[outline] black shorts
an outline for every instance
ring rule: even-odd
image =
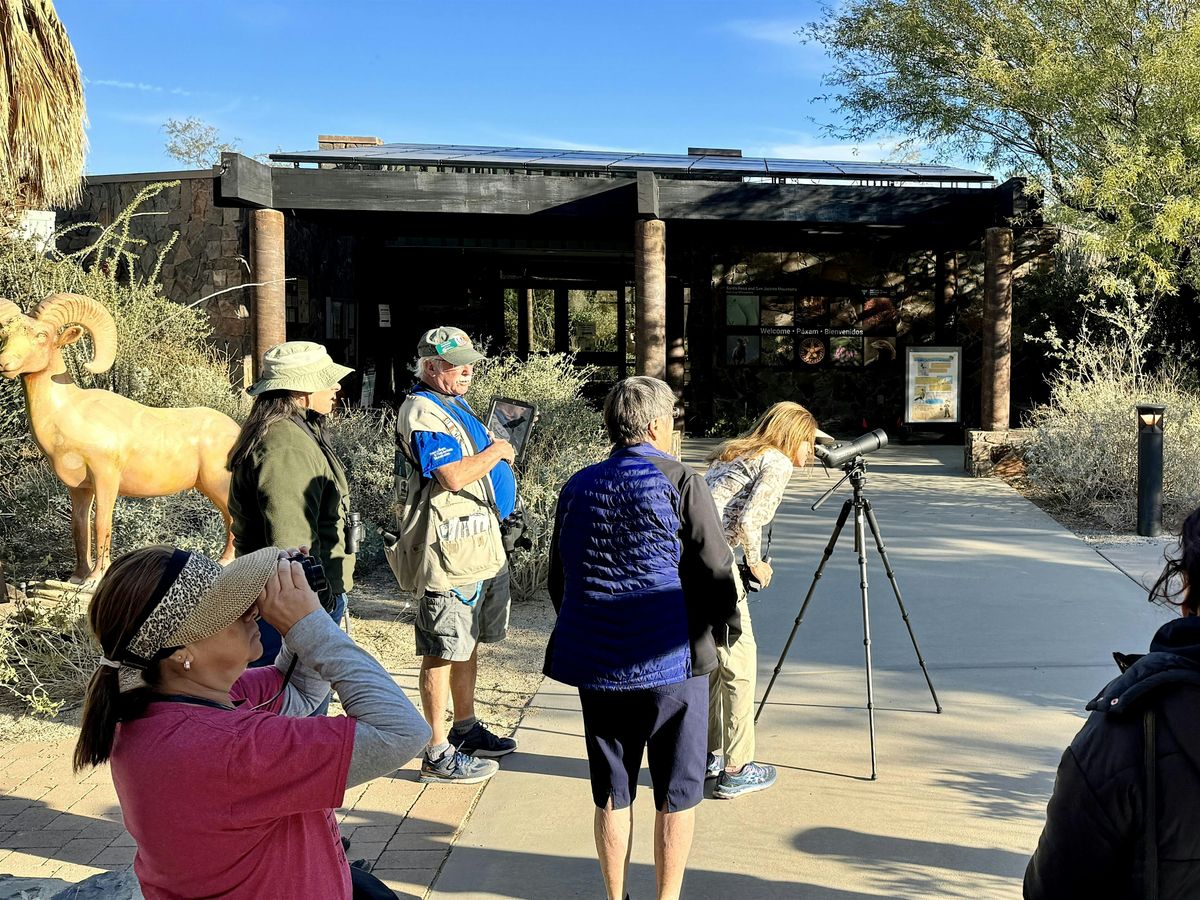
[[[626,691],[580,690],[593,799],[598,808],[606,807],[611,797],[613,810],[628,807],[635,797],[643,752],[646,748],[656,810],[667,812],[683,811],[699,804],[703,797],[707,746],[709,678],[700,675],[665,687]]]

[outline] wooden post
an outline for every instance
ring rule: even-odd
[[[260,285],[254,289],[253,319],[254,335],[254,365],[256,377],[261,370],[263,354],[273,346],[286,341],[284,216],[280,211],[269,209],[255,209],[251,215],[251,264],[253,280]]]
[[[517,307],[517,353],[520,359],[527,360],[530,352],[534,326],[533,307],[533,293],[532,288],[523,286],[516,289]]]
[[[636,374],[666,379],[666,273],[665,222],[660,219],[636,219],[635,226],[635,252],[636,318],[635,324],[636,342]]]
[[[1013,233],[1011,228],[988,228],[985,238],[985,281],[982,347],[982,416],[981,427],[985,430],[1008,430],[1010,414],[1012,316]]]

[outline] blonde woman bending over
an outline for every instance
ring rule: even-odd
[[[779,402],[768,409],[749,433],[724,443],[712,454],[706,478],[721,516],[726,538],[735,552],[740,547],[749,570],[764,589],[769,585],[773,573],[769,562],[761,556],[761,529],[772,521],[795,467],[811,463],[816,436],[824,436],[811,413],[795,402]],[[710,678],[708,778],[718,779],[712,796],[726,800],[771,787],[777,778],[775,767],[754,761],[755,745],[753,708],[756,686],[756,647],[744,593],[739,602],[743,633],[731,647],[717,646],[718,666]]]

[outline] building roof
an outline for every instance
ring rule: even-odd
[[[269,155],[273,161],[330,165],[350,168],[388,166],[400,166],[439,170],[501,170],[541,174],[633,175],[645,171],[669,178],[739,177],[754,180],[808,180],[824,182],[883,183],[917,182],[931,184],[981,185],[994,183],[994,177],[985,173],[939,165],[915,165],[875,162],[784,159],[764,157],[745,157],[723,153],[657,154],[604,151],[437,144],[394,143],[336,149],[277,153]]]

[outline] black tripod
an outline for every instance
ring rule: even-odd
[[[844,476],[810,507],[815,511],[848,479],[852,486],[853,495],[845,500],[822,558],[755,716],[756,723],[761,715],[773,686],[779,674],[823,572],[852,508],[854,512],[855,546],[859,565],[866,675],[871,757],[871,780],[877,779],[871,647],[869,617],[867,563],[864,522],[869,526],[895,596],[938,714],[942,711],[914,633],[890,562],[888,558],[871,502],[865,495],[866,463],[861,454],[843,466]]]

